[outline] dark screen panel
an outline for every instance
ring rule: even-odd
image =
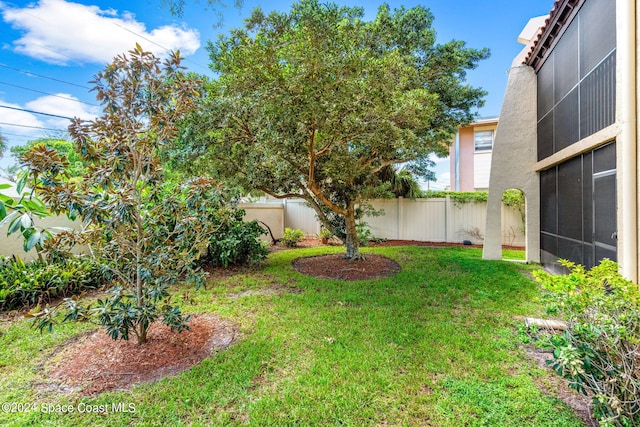
[[[615,115],[616,91],[615,86],[616,56],[614,51],[588,75],[584,78],[580,84],[580,138],[584,138],[614,123],[615,119]]]
[[[541,204],[541,229],[540,238],[542,263],[552,271],[561,272],[556,259],[563,258],[580,263],[590,268],[604,257],[615,260],[617,256],[617,219],[615,145],[615,141],[597,149],[568,160],[550,169],[540,172]]]
[[[554,151],[556,152],[571,145],[579,140],[579,115],[578,92],[577,88],[572,91],[558,104],[554,110],[554,128],[555,132],[554,139]]]
[[[592,170],[592,160],[593,156],[591,152],[583,154],[583,186],[582,190],[583,194],[583,208],[582,212],[583,218],[583,235],[584,241],[590,243],[592,242],[593,227],[593,188],[592,181],[593,183]]]
[[[543,119],[538,122],[537,149],[538,160],[541,160],[553,154],[554,153],[553,132],[553,118],[554,114],[552,110]]]
[[[554,107],[554,63],[553,52],[551,55],[537,73],[537,106],[538,120],[539,120]]]
[[[556,191],[556,167],[540,172],[540,180],[541,192],[540,196],[541,222],[541,230],[544,231],[555,234],[557,233],[557,225],[556,214],[557,210]]]
[[[601,259],[607,258],[613,261],[617,261],[617,252],[613,250],[597,246],[595,248],[595,256],[598,263]]]
[[[581,3],[580,9],[572,21],[566,24],[566,28],[551,51],[547,53],[543,64],[537,71],[538,82],[537,86],[538,140],[538,160],[544,159],[578,141],[585,138],[614,123],[616,98],[615,81],[616,68],[615,1],[607,0],[590,0]],[[553,116],[553,124],[549,123],[551,112]]]
[[[594,173],[606,171],[616,169],[616,153],[615,144],[612,143],[604,146],[598,149],[593,152],[594,160]]]
[[[596,243],[602,243],[613,246],[617,245],[616,239],[612,236],[616,231],[616,176],[614,174],[598,178],[594,178],[594,206],[595,226],[594,235]]]
[[[569,26],[554,49],[554,99],[555,103],[560,102],[564,96],[572,90],[579,81],[578,62],[578,25],[575,19]]]
[[[562,237],[558,237],[558,257],[562,259],[566,259],[576,263],[583,264],[583,243],[561,238]]]
[[[558,252],[557,236],[542,233],[540,243],[541,249],[549,253],[557,256]]]
[[[615,12],[616,6],[615,1],[607,0],[590,0],[585,2],[579,12],[580,28],[580,77],[584,77],[604,58],[616,47],[616,31]]]
[[[583,264],[585,268],[589,269],[595,265],[594,262],[595,256],[594,249],[594,245],[585,243],[583,247]]]
[[[579,156],[565,162],[558,166],[557,185],[557,195],[558,235],[582,241],[582,158]]]

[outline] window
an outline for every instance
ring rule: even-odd
[[[494,132],[492,129],[487,131],[476,131],[474,135],[475,150],[476,152],[485,151],[491,151],[492,149]]]

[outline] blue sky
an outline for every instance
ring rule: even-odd
[[[101,0],[38,0],[31,2],[18,0],[8,1],[0,0],[0,131],[10,146],[23,144],[29,140],[44,136],[58,136],[66,127],[69,120],[53,116],[91,118],[100,112],[87,82],[110,61],[113,56],[129,49],[137,42],[147,49],[161,55],[168,49],[180,50],[186,58],[185,66],[196,72],[209,75],[206,42],[240,25],[254,8],[259,6],[266,11],[289,9],[292,1],[245,0],[241,8],[219,5],[213,11],[204,0],[187,0],[188,6],[182,18],[172,17],[160,0],[127,1]],[[489,47],[492,56],[468,75],[468,82],[489,91],[485,106],[478,112],[479,116],[498,116],[507,78],[506,72],[523,46],[515,40],[530,18],[547,14],[553,5],[553,0],[428,0],[422,1],[386,1],[391,7],[423,5],[430,8],[435,17],[434,25],[440,43],[455,39],[466,41],[471,48]],[[355,0],[351,1],[338,0],[337,3],[364,7],[368,20],[374,17],[380,2]],[[442,188],[448,181],[448,162],[439,160],[436,171],[440,181],[431,188]],[[15,161],[7,157],[0,160],[0,167],[5,167]],[[49,116],[31,112],[49,113]]]

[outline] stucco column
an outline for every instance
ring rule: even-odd
[[[490,259],[494,260],[502,258],[502,232],[501,201],[503,192],[508,189],[519,189],[524,192],[526,199],[526,239],[527,249],[526,258],[528,262],[540,262],[540,245],[539,178],[533,167],[537,160],[537,77],[531,66],[519,65],[510,69],[506,88],[493,148],[483,255],[483,259]]]
[[[640,12],[637,8],[637,1],[616,1],[617,29],[616,82],[616,123],[619,130],[616,143],[617,159],[617,209],[618,261],[621,274],[636,283],[640,278],[640,267],[638,246],[640,227],[640,219],[638,213],[640,196],[638,163],[640,162],[637,137],[639,132],[637,114],[640,108],[640,99],[638,95],[637,66],[638,30],[636,18],[640,19]]]

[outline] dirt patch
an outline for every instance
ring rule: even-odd
[[[541,391],[548,395],[554,396],[573,409],[584,424],[589,427],[598,427],[598,422],[592,416],[592,410],[591,397],[579,393],[568,386],[568,382],[553,373],[553,375],[545,379],[548,383],[538,380],[536,384]],[[546,362],[553,359],[553,353],[545,351],[530,346],[524,349],[528,357],[534,360],[539,367],[546,370],[550,370]]]
[[[400,265],[395,261],[389,258],[383,256],[371,254],[366,254],[364,260],[359,260],[355,261],[345,258],[340,254],[298,258],[292,262],[294,268],[301,273],[307,275],[320,278],[326,278],[352,281],[353,280],[363,280],[390,276],[401,270]]]
[[[442,242],[430,242],[411,240],[384,240],[386,241],[374,242],[370,242],[368,247],[410,246],[443,247],[457,247],[482,248],[484,245],[478,244],[466,245],[462,243]],[[289,249],[304,248],[323,246],[342,246],[342,244],[338,238],[332,238],[327,245],[322,244],[319,239],[309,238],[311,239],[305,239],[298,243],[298,247],[286,247],[280,244],[270,246],[269,251],[277,251]],[[525,247],[503,245],[501,249],[508,250],[525,250]]]
[[[236,337],[236,330],[231,324],[211,315],[194,315],[189,323],[190,330],[179,333],[171,332],[168,326],[157,323],[150,328],[147,343],[137,345],[134,338],[129,341],[113,341],[102,328],[75,338],[64,344],[48,357],[43,366],[48,378],[46,382],[35,385],[39,391],[67,393],[76,391],[84,395],[98,394],[104,391],[128,389],[135,384],[151,382],[170,375],[175,375],[197,364],[217,350],[226,348],[234,342]]]

